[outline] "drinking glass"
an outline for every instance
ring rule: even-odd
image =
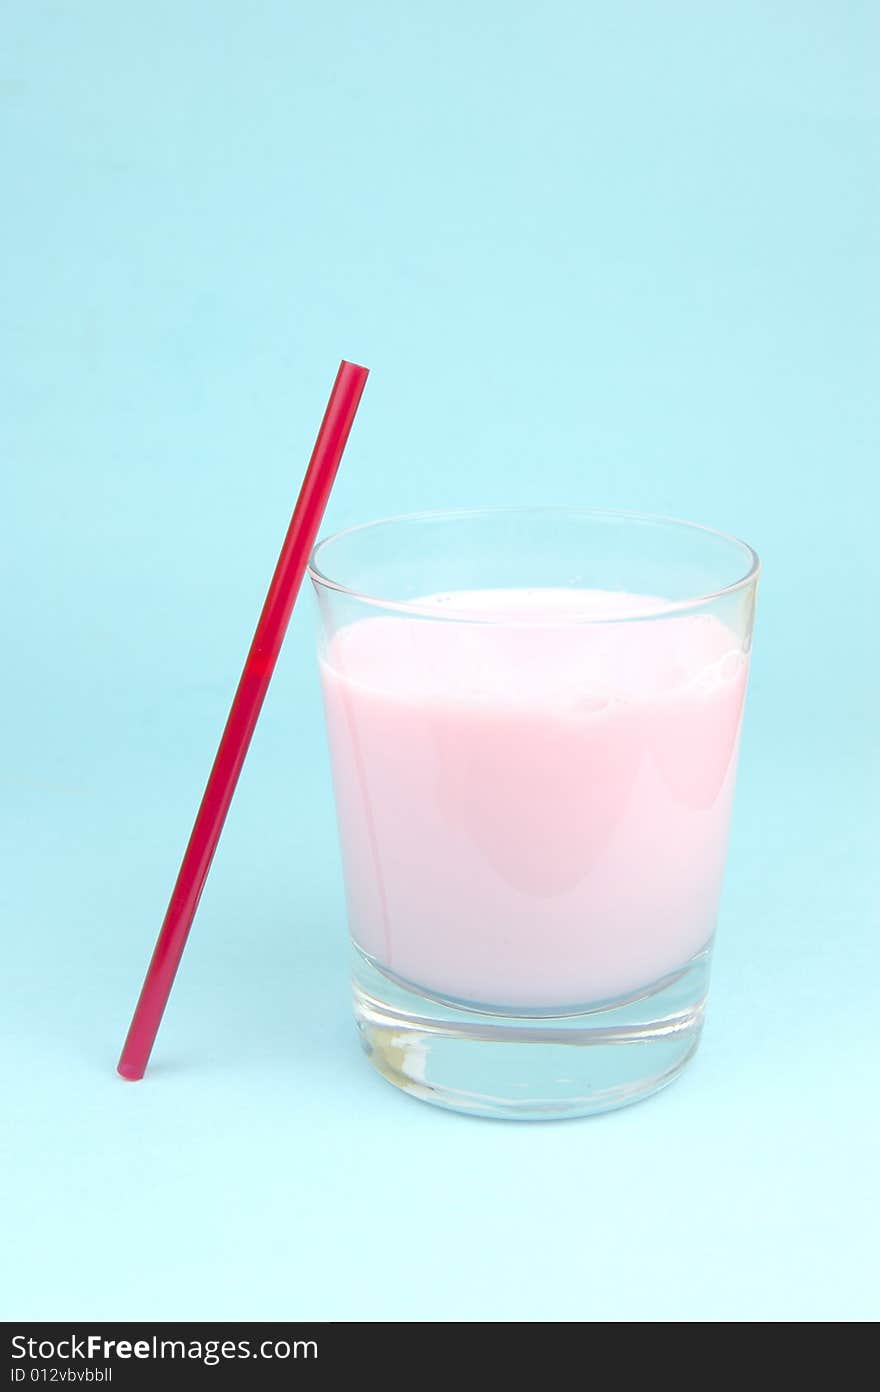
[[[354,1012],[364,1049],[383,1076],[414,1096],[453,1109],[506,1118],[551,1118],[599,1112],[640,1099],[674,1079],[697,1049],[703,1020],[733,794],[759,566],[753,549],[731,536],[691,523],[639,514],[551,507],[418,514],[359,525],[319,542],[309,567],[320,611],[320,667],[352,943]]]

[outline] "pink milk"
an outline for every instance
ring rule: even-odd
[[[322,676],[351,928],[355,943],[383,970],[428,993],[509,1010],[581,1006],[639,993],[682,966],[708,945],[713,935],[725,853],[747,664],[734,633],[707,613],[611,623],[614,616],[669,609],[662,599],[598,591],[483,591],[431,596],[417,602],[438,618],[374,617],[339,629],[323,657]]]

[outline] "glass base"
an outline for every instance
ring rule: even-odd
[[[543,1120],[597,1114],[641,1100],[674,1080],[697,1049],[708,986],[710,952],[708,947],[683,967],[633,996],[554,1014],[545,1012],[520,1015],[428,996],[411,985],[395,980],[355,948],[353,976],[354,1012],[364,1049],[376,1069],[391,1083],[422,1100],[457,1111],[506,1119]]]

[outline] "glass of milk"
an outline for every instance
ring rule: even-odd
[[[570,508],[532,508],[418,514],[358,526],[319,542],[309,568],[320,610],[320,666],[352,941],[354,1014],[365,1050],[379,1072],[405,1091],[438,1105],[489,1116],[542,1119],[600,1112],[640,1099],[673,1080],[696,1051],[702,1026],[733,796],[759,565],[752,548],[730,536],[694,524],[645,515]]]

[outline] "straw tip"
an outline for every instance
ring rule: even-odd
[[[117,1072],[119,1076],[128,1081],[138,1081],[143,1078],[145,1069],[138,1067],[121,1058],[117,1066]]]
[[[341,368],[351,370],[365,378],[369,375],[369,369],[350,360],[343,359],[341,362]]]

